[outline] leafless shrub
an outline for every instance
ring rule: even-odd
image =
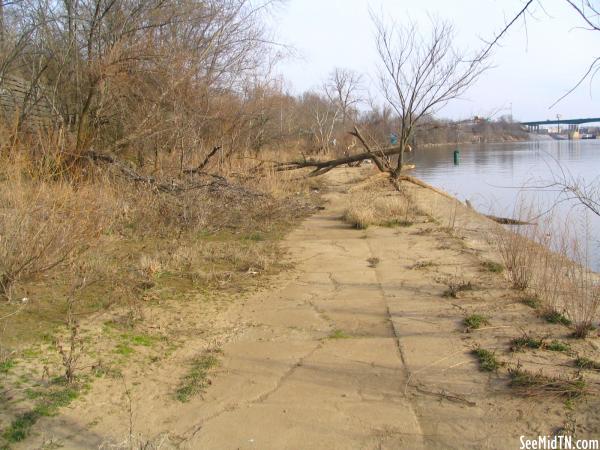
[[[587,251],[589,244],[589,235],[585,221],[574,214],[570,215],[568,224],[561,224],[555,215],[548,214],[538,219],[537,226],[521,227],[517,233],[502,228],[498,228],[495,238],[509,277],[514,287],[522,290],[527,289],[540,301],[541,314],[550,321],[574,326],[574,336],[585,337],[598,317],[600,309],[600,289],[599,278],[589,267],[590,263]],[[528,217],[536,216],[532,208],[528,208]],[[586,229],[577,231],[578,225]]]
[[[523,290],[530,286],[531,281],[533,277],[533,265],[537,260],[538,254],[538,250],[535,243],[526,237],[514,232],[499,228],[495,235],[497,246],[507,273],[509,279],[515,289]]]
[[[102,208],[95,193],[87,189],[76,191],[67,183],[32,182],[15,176],[8,181],[0,184],[0,289],[7,298],[11,299],[14,286],[18,281],[45,273],[58,266],[66,264],[80,256],[95,241],[102,229],[107,217],[97,210]]]
[[[81,368],[77,365],[82,355],[83,347],[83,341],[80,335],[80,324],[79,324],[77,307],[80,293],[85,287],[87,283],[86,275],[76,267],[75,270],[78,274],[77,278],[73,283],[66,297],[65,323],[67,334],[64,340],[60,338],[55,339],[56,348],[61,357],[61,361],[64,369],[64,378],[67,383],[72,384],[76,378],[76,372]]]
[[[569,318],[573,323],[575,337],[585,338],[591,329],[593,329],[593,321],[597,319],[600,308],[600,283],[597,275],[589,268],[588,260],[583,253],[582,246],[587,244],[574,240],[572,248],[573,260],[565,266],[564,281],[565,285],[564,308]]]

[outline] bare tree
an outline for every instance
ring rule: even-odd
[[[361,75],[349,69],[335,68],[325,84],[324,89],[331,102],[337,105],[341,112],[342,116],[342,124],[346,123],[351,113],[351,109],[361,101],[360,95],[362,79]]]
[[[431,22],[431,33],[427,36],[423,36],[415,24],[386,23],[382,18],[372,14],[372,19],[375,26],[376,45],[380,63],[379,78],[382,93],[388,103],[401,120],[398,133],[398,143],[400,150],[396,166],[387,168],[393,177],[398,178],[404,165],[404,154],[414,133],[416,126],[424,116],[433,114],[449,102],[463,94],[487,68],[486,62],[487,54],[483,53],[469,58],[454,48],[454,30],[451,24],[434,19]]]

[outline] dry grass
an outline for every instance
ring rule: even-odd
[[[580,376],[572,378],[546,376],[541,371],[537,372],[533,372],[517,367],[509,368],[508,372],[511,379],[510,385],[517,394],[527,397],[544,396],[551,396],[560,397],[568,399],[575,399],[585,395],[588,391],[587,385],[584,379]]]
[[[8,299],[12,298],[17,283],[30,281],[54,269],[65,267],[91,247],[95,246],[99,237],[114,220],[111,204],[97,191],[96,186],[77,187],[71,183],[64,181],[51,182],[43,180],[33,180],[23,175],[18,164],[12,163],[9,176],[4,170],[4,180],[0,184],[0,289]],[[10,166],[4,161],[1,165],[6,169]]]
[[[508,277],[513,287],[519,290],[524,290],[529,287],[533,277],[533,265],[537,258],[537,246],[528,237],[512,232],[500,228],[496,236],[497,246],[501,256]]]
[[[14,145],[0,133],[0,253],[0,287],[8,298],[28,298],[29,304],[7,324],[1,347],[37,339],[31,332],[35,328],[37,336],[48,333],[64,321],[64,309],[56,299],[64,298],[70,286],[70,268],[83,260],[94,269],[90,276],[95,282],[82,295],[81,303],[87,313],[113,306],[126,308],[132,321],[140,320],[142,303],[170,286],[176,286],[180,295],[191,289],[230,289],[238,291],[255,286],[261,275],[273,273],[283,267],[278,241],[293,224],[313,210],[318,201],[319,180],[295,180],[293,174],[275,172],[271,169],[251,170],[256,161],[242,159],[222,169],[236,178],[218,178],[196,174],[184,180],[198,187],[175,193],[161,191],[148,184],[131,181],[112,165],[68,164],[60,159],[58,147],[35,156]],[[158,182],[168,181],[182,174],[164,169],[176,165],[163,157],[160,170],[152,175]],[[0,304],[0,318],[13,313],[16,305]],[[40,150],[37,141],[30,145]]]
[[[499,228],[495,236],[497,245],[507,271],[507,275],[515,289],[526,290],[536,301],[536,305],[548,321],[573,327],[575,337],[585,338],[592,329],[600,311],[600,278],[590,270],[587,252],[589,237],[585,226],[583,232],[572,224],[578,225],[578,217],[570,216],[568,225],[561,226],[555,217],[548,217],[541,219],[537,227],[529,226],[521,227],[520,234]]]
[[[357,191],[351,196],[350,203],[343,215],[343,220],[358,229],[365,229],[371,226],[382,226],[391,227],[412,225],[418,212],[412,198],[408,192],[397,193],[386,190],[365,192]]]

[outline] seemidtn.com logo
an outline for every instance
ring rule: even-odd
[[[539,436],[533,439],[529,439],[524,436],[520,436],[520,450],[543,450],[548,449],[555,450],[594,450],[600,450],[600,441],[596,439],[585,439],[579,440],[575,439],[571,436]]]

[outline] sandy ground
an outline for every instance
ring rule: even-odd
[[[544,324],[511,291],[502,275],[482,270],[482,260],[497,260],[486,241],[493,223],[430,191],[415,187],[411,189],[425,215],[413,227],[353,229],[340,220],[350,187],[366,174],[355,169],[338,169],[327,175],[326,209],[308,219],[285,239],[295,269],[275,279],[273,288],[209,312],[198,313],[192,306],[181,312],[185,344],[157,365],[128,370],[125,382],[105,379],[93,383],[90,393],[63,410],[59,417],[41,420],[38,434],[21,448],[59,445],[63,448],[127,448],[130,430],[139,441],[151,441],[155,447],[197,449],[322,449],[519,448],[519,436],[549,435],[569,422],[576,422],[579,437],[599,437],[598,402],[594,399],[570,409],[558,398],[522,398],[511,393],[506,376],[480,372],[471,351],[478,344],[497,351],[508,364],[518,362],[535,368],[568,362],[568,357],[542,351],[517,355],[507,351],[507,342],[524,330],[566,337],[563,327]],[[212,383],[205,394],[182,404],[171,395],[185,370],[185,361],[210,346],[222,349],[221,363],[211,376]],[[471,312],[483,312],[491,318],[491,326],[466,334],[462,320]],[[454,299],[441,296],[452,280],[472,280],[474,289]],[[597,345],[594,339],[585,345]]]

